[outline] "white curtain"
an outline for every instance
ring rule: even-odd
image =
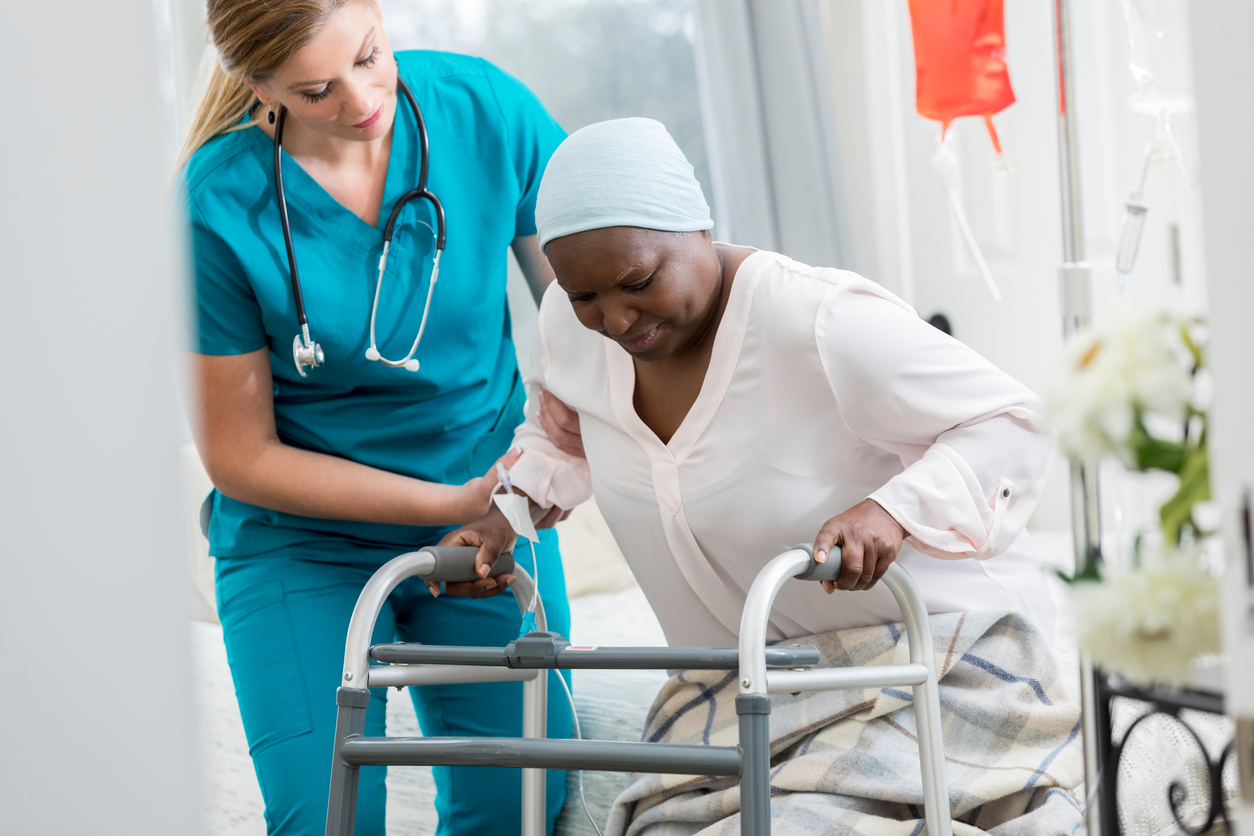
[[[698,24],[696,55],[707,146],[716,187],[717,234],[726,240],[778,251],[809,264],[852,268],[852,246],[840,168],[835,115],[818,0],[697,0]]]

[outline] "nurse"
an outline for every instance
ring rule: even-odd
[[[183,168],[194,267],[197,333],[192,362],[200,397],[195,418],[198,449],[215,486],[208,534],[217,563],[218,606],[234,683],[271,834],[321,834],[325,826],[335,702],[348,619],[362,586],[375,570],[397,554],[428,544],[488,511],[494,464],[505,454],[521,418],[524,395],[515,361],[506,300],[506,249],[512,248],[536,294],[553,278],[537,244],[534,207],[542,172],[565,133],[524,85],[483,60],[433,52],[393,53],[375,0],[208,0],[206,24],[221,60],[190,128]],[[417,579],[398,588],[378,620],[375,640],[501,646],[518,635],[518,607],[490,579],[462,586],[459,596],[435,596]],[[520,775],[516,769],[435,768],[440,834],[509,834],[519,830]],[[520,735],[520,684],[411,688],[420,727],[430,735]],[[414,372],[367,359],[383,227],[397,199],[417,185],[422,164],[417,115],[398,91],[398,79],[413,92],[429,136],[428,188],[442,200],[448,227],[437,287],[431,288],[436,217],[429,201],[409,202],[396,223],[372,334],[383,357],[404,357],[420,328],[429,291],[432,297]],[[297,370],[291,340],[300,331],[276,195],[274,133],[282,125],[282,170],[290,228],[310,330],[324,354],[322,365]],[[550,628],[568,633],[569,617],[556,536],[546,530],[536,551]],[[385,769],[362,768],[356,833],[384,833]],[[384,734],[386,691],[373,689],[366,735]],[[550,737],[570,734],[567,704],[553,700],[548,721]],[[565,795],[562,772],[547,781],[550,830]]]

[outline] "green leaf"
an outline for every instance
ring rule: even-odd
[[[1185,523],[1191,522],[1193,508],[1197,503],[1211,500],[1211,490],[1209,468],[1209,456],[1205,446],[1197,446],[1187,450],[1179,472],[1180,482],[1177,492],[1160,508],[1160,518],[1165,539],[1171,546],[1179,543],[1181,531]]]
[[[1070,575],[1060,570],[1055,570],[1056,575],[1063,581],[1068,584],[1090,581],[1097,582],[1102,580],[1099,561],[1089,558],[1082,570],[1074,575]]]
[[[1186,347],[1189,351],[1192,357],[1195,369],[1199,369],[1203,367],[1204,363],[1204,357],[1203,348],[1197,344],[1190,333],[1188,322],[1180,326],[1180,331],[1182,339]]]
[[[1186,457],[1186,445],[1182,442],[1167,441],[1151,436],[1145,426],[1142,413],[1139,409],[1134,416],[1133,425],[1128,436],[1128,443],[1136,455],[1137,469],[1143,471],[1154,469],[1175,473],[1180,473]]]

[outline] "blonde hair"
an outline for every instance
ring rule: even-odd
[[[206,22],[211,43],[217,52],[204,92],[195,109],[176,166],[178,172],[199,148],[215,136],[254,125],[256,121],[241,122],[258,100],[247,83],[263,81],[310,41],[325,21],[351,0],[208,0]]]

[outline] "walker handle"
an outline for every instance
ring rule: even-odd
[[[822,581],[834,581],[838,579],[842,566],[842,552],[839,546],[833,546],[825,563],[818,563],[814,558],[812,542],[794,545],[793,549],[800,549],[810,554],[810,563],[806,569],[793,577],[797,580]]]
[[[427,546],[417,551],[429,554],[436,562],[430,573],[421,575],[424,580],[431,582],[467,582],[480,579],[475,572],[475,563],[479,548],[471,546],[447,546]],[[497,558],[490,570],[488,577],[494,578],[503,574],[512,574],[515,566],[512,553],[502,553]]]

